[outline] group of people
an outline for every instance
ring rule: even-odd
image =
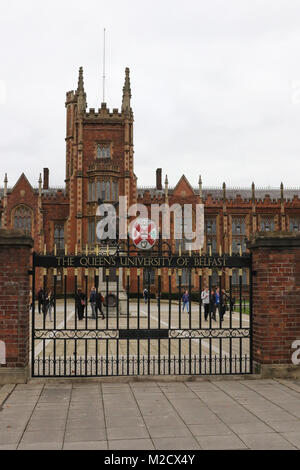
[[[204,306],[204,317],[207,322],[209,315],[211,315],[211,318],[216,321],[216,312],[218,312],[220,320],[222,321],[224,320],[224,316],[227,310],[229,310],[229,306],[230,304],[232,309],[233,305],[233,301],[223,288],[221,293],[219,287],[212,289],[210,293],[208,287],[205,287],[201,294],[201,299]]]
[[[49,313],[49,318],[52,323],[52,310],[54,307],[54,296],[51,290],[47,293],[43,288],[40,288],[38,292],[38,310],[39,314],[43,313],[44,317],[46,318]]]
[[[45,320],[48,314],[51,322],[53,321],[52,316],[52,311],[54,307],[55,302],[53,293],[51,290],[47,293],[43,288],[40,288],[38,292],[37,298],[38,302],[38,310],[39,314],[43,313]],[[104,299],[101,292],[97,292],[95,287],[92,287],[90,295],[89,301],[91,305],[92,313],[92,318],[96,318],[98,315],[98,310],[100,313],[103,320],[105,317],[103,311],[103,305]],[[76,313],[80,321],[84,318],[84,313],[86,305],[86,294],[79,287],[75,295],[75,299]]]
[[[209,288],[205,287],[201,294],[201,300],[204,307],[204,318],[207,322],[209,315],[216,322],[216,315],[217,311],[221,322],[222,320],[223,322],[225,313],[229,310],[229,305],[231,310],[232,310],[236,299],[231,299],[224,289],[220,292],[219,287],[212,289],[209,293]],[[189,294],[186,289],[182,297],[182,311],[183,313],[186,307],[188,314],[189,312]]]
[[[232,311],[236,299],[231,299],[224,289],[220,292],[220,287],[213,288],[209,293],[209,288],[205,287],[201,294],[201,300],[204,307],[204,318],[207,322],[209,315],[216,322],[216,313],[218,312],[220,320],[223,321],[225,313],[229,310],[229,305]],[[190,306],[190,295],[187,289],[183,294],[181,299],[182,303],[182,312],[187,311],[189,314]],[[145,288],[143,292],[144,301],[147,303],[149,298],[149,291]]]
[[[104,299],[101,292],[97,292],[96,288],[92,287],[90,294],[89,301],[91,305],[92,313],[92,318],[95,319],[98,317],[98,310],[100,313],[103,320],[105,317],[103,311],[103,305]],[[87,299],[85,294],[80,287],[78,289],[75,298],[76,312],[79,320],[82,320],[84,317],[84,313],[87,303]]]

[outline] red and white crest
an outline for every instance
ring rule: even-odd
[[[154,245],[156,241],[157,237],[157,229],[156,225],[152,220],[145,218],[139,218],[132,224],[132,230],[131,237],[134,243],[137,248],[146,250],[147,249],[151,249]]]

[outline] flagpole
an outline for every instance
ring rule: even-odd
[[[103,99],[102,101],[104,104],[105,100],[105,38],[106,30],[104,27],[103,40]]]

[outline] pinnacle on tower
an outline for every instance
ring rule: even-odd
[[[79,74],[77,91],[76,92],[78,99],[78,110],[81,111],[85,111],[87,105],[86,102],[86,94],[84,90],[83,68],[84,67],[80,67],[79,70]]]
[[[122,108],[122,112],[128,113],[129,114],[131,109],[130,106],[131,93],[130,82],[130,71],[128,67],[125,70],[125,81],[123,89]]]
[[[81,67],[79,68],[79,72],[78,85],[77,92],[84,92],[84,86],[83,71],[83,67]]]

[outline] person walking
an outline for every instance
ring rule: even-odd
[[[52,322],[52,309],[54,306],[54,296],[51,290],[50,290],[47,295],[45,299],[44,306],[44,312],[45,320],[47,315],[49,313],[50,322]]]
[[[41,308],[43,311],[43,306],[45,298],[45,293],[43,289],[44,288],[40,288],[38,292],[38,311],[40,315],[41,313]]]
[[[205,321],[207,321],[210,310],[210,306],[209,291],[208,287],[205,287],[201,294],[201,299],[204,306],[204,317]]]
[[[182,311],[183,313],[186,306],[187,308],[187,313],[189,313],[189,294],[187,290],[186,289],[182,297],[183,306]]]
[[[216,309],[218,312],[220,319],[222,318],[221,309],[221,301],[220,290],[218,286],[215,291],[215,303]]]
[[[216,321],[216,298],[214,289],[211,290],[210,301],[210,306],[209,308],[212,319]]]
[[[90,299],[89,300],[91,305],[92,313],[92,318],[95,319],[97,315],[96,303],[97,303],[96,295],[96,291],[95,287],[92,287],[90,295]]]
[[[225,320],[224,319],[224,316],[226,312],[228,309],[228,304],[230,304],[230,296],[226,293],[225,289],[222,289],[222,294],[221,305],[220,309],[221,321]]]
[[[103,320],[105,317],[103,311],[103,305],[104,299],[101,293],[102,292],[98,292],[97,294],[96,292],[96,317],[98,309],[101,315]]]
[[[75,298],[78,317],[79,320],[82,320],[84,316],[84,311],[86,304],[86,297],[81,288],[78,288]]]
[[[144,287],[143,294],[145,305],[147,302],[149,297],[149,293],[146,287],[145,289]]]

